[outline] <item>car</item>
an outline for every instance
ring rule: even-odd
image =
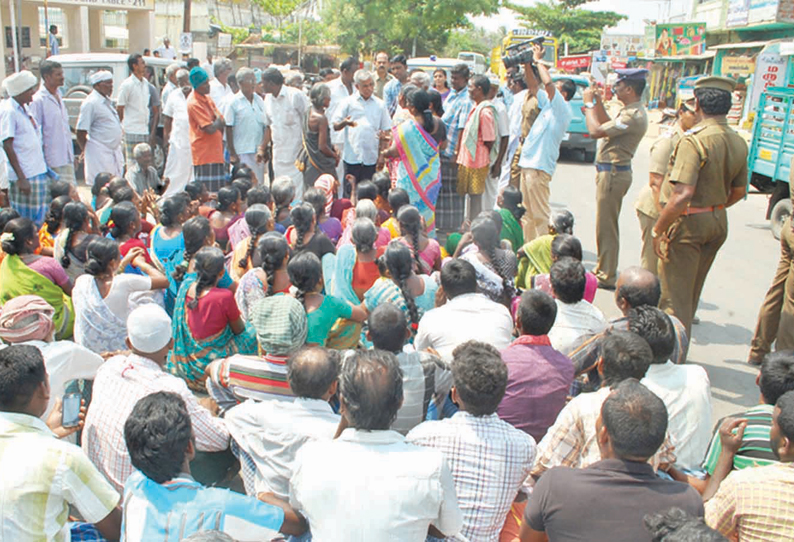
[[[111,100],[115,103],[121,83],[131,74],[127,63],[128,55],[112,53],[87,53],[85,54],[71,54],[55,55],[48,58],[59,63],[63,67],[64,77],[64,84],[60,89],[63,95],[71,126],[75,127],[82,102],[92,90],[89,80],[90,76],[100,70],[106,70],[113,73],[113,92]],[[152,82],[160,93],[166,82],[165,69],[175,61],[167,59],[154,57],[144,57],[145,64],[155,72]],[[154,163],[161,174],[164,168],[165,157],[162,138],[162,114],[157,132],[156,146],[153,150]],[[81,153],[75,139],[75,154]]]
[[[555,81],[562,79],[570,79],[576,84],[577,89],[576,93],[569,103],[572,113],[571,121],[560,148],[569,150],[580,151],[583,153],[585,162],[592,162],[595,160],[597,145],[597,140],[590,137],[587,129],[583,110],[584,106],[582,95],[583,90],[589,86],[589,80],[581,76],[561,74],[553,74],[551,78]]]

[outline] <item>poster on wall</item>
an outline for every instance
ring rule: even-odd
[[[591,55],[573,55],[575,56],[559,57],[557,64],[557,68],[570,72],[574,72],[575,70],[589,67],[591,62]]]
[[[776,86],[785,86],[787,81],[786,74],[788,63],[788,57],[782,56],[776,50],[770,51],[766,50],[758,55],[753,80],[750,108],[754,111],[758,103],[761,94],[766,88]]]
[[[778,9],[777,20],[779,22],[794,22],[794,0],[780,0]]]
[[[649,51],[653,57],[670,57],[690,55],[699,55],[705,52],[706,23],[695,23],[661,24],[646,28],[646,57]]]
[[[750,0],[749,4],[748,23],[755,23],[765,21],[774,21],[777,15],[779,0]]]
[[[736,27],[741,27],[746,25],[748,21],[749,10],[750,4],[750,0],[729,0],[725,26],[729,28]]]
[[[602,54],[613,56],[643,56],[644,52],[643,48],[644,36],[640,34],[602,34],[601,39],[601,48]]]

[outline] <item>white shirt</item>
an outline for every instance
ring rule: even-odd
[[[110,99],[104,96],[94,89],[81,104],[80,111],[75,130],[85,130],[90,140],[99,143],[113,150],[119,147],[122,137],[122,129],[116,109],[112,105]]]
[[[40,128],[26,108],[22,106],[12,97],[0,103],[0,142],[13,137],[13,147],[20,167],[27,180],[47,172],[47,167],[44,156]],[[17,175],[10,163],[6,161],[8,177],[10,181],[17,181]]]
[[[530,472],[536,453],[536,444],[533,437],[499,419],[498,415],[474,416],[461,410],[451,417],[440,421],[424,422],[412,430],[406,437],[409,442],[439,450],[444,454],[453,476],[458,502],[464,518],[464,523],[461,533],[466,540],[489,542],[497,542],[508,512],[517,494]]]
[[[210,81],[210,96],[215,104],[219,111],[223,111],[226,105],[227,101],[233,97],[234,93],[228,83],[224,85],[219,82],[216,77]]]
[[[247,154],[255,154],[262,142],[265,130],[264,117],[264,100],[254,91],[251,101],[240,91],[227,98],[223,114],[227,126],[233,127],[234,150],[238,155]]]
[[[69,115],[59,89],[54,96],[43,84],[34,95],[29,108],[32,115],[41,129],[45,159],[48,166],[52,168],[56,168],[68,165],[73,165],[74,159],[72,138],[69,121]]]
[[[149,126],[150,110],[149,108],[150,98],[149,82],[144,78],[138,78],[134,75],[130,75],[120,86],[116,105],[124,107],[122,123],[122,128],[126,134],[147,135],[150,133]]]
[[[652,364],[641,382],[664,402],[668,412],[669,419],[668,432],[672,437],[677,458],[676,464],[686,469],[692,470],[700,468],[707,451],[712,434],[711,416],[710,385],[707,373],[701,366],[689,364],[680,366],[668,361],[663,364]]]
[[[170,46],[166,47],[167,46],[163,45],[156,49],[156,50],[160,55],[163,58],[172,60],[176,58],[176,52],[174,48]]]
[[[490,300],[484,294],[472,293],[457,296],[442,306],[429,310],[420,320],[414,344],[417,350],[421,351],[431,347],[438,352],[442,359],[448,363],[452,361],[452,351],[459,345],[470,340],[484,342],[493,346],[498,350],[506,348],[512,341],[513,320],[507,308]]]
[[[490,164],[493,165],[498,157],[500,147],[502,139],[510,136],[510,126],[507,109],[503,101],[494,99],[492,102],[496,113],[495,117],[496,125],[496,132],[497,138],[491,150]]]
[[[334,413],[327,401],[305,398],[296,398],[293,402],[267,401],[258,402],[250,400],[228,411],[225,418],[230,433],[241,449],[251,457],[256,465],[256,492],[273,492],[279,497],[286,500],[289,496],[289,482],[292,476],[296,455],[303,445],[312,441],[333,439],[339,424],[340,416]]]
[[[317,542],[425,542],[430,523],[447,536],[455,535],[462,526],[462,516],[458,508],[453,479],[442,453],[408,443],[403,436],[394,431],[362,431],[347,428],[339,438],[328,442],[309,442],[299,452],[290,486],[290,504],[305,515],[311,526],[313,540]]]
[[[357,93],[351,83],[352,92],[348,90],[347,86],[342,81],[340,77],[333,80],[327,84],[331,91],[331,101],[325,113],[330,125],[335,117],[336,111],[348,97]],[[335,131],[331,126],[331,143],[338,146],[344,145],[345,137],[344,131]]]
[[[570,304],[563,303],[559,299],[555,299],[557,306],[557,315],[553,326],[548,335],[553,347],[567,356],[578,345],[578,341],[583,337],[588,337],[601,332],[606,328],[608,324],[601,311],[593,305],[582,299],[578,303]]]
[[[175,84],[168,80],[164,86],[161,95],[161,103],[164,108],[166,104],[171,93],[178,88]]]
[[[170,144],[182,150],[190,150],[190,133],[186,98],[180,88],[179,92],[172,92],[164,106],[163,115],[167,116],[173,119],[169,140]]]
[[[570,105],[562,96],[561,92],[555,91],[554,95],[550,101],[547,92],[541,88],[536,95],[540,111],[523,145],[519,162],[519,167],[541,170],[553,176],[556,167],[560,146],[572,117]]]
[[[267,94],[265,101],[265,124],[271,128],[272,134],[274,162],[283,165],[288,165],[294,167],[294,163],[303,145],[302,141],[304,121],[309,105],[308,99],[300,90],[283,85],[278,95]]]
[[[391,120],[384,102],[373,94],[367,101],[360,94],[356,93],[343,101],[337,109],[332,122],[337,123],[349,116],[356,123],[355,127],[348,126],[343,129],[344,137],[343,161],[351,165],[360,164],[368,166],[377,164],[379,152],[379,143],[378,132],[391,129]]]

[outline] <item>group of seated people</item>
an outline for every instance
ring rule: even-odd
[[[794,470],[794,352],[771,353],[760,366],[760,405],[712,429],[710,384],[704,368],[686,362],[689,339],[682,324],[657,308],[661,294],[658,278],[639,267],[622,271],[614,299],[622,316],[609,322],[594,304],[596,280],[584,267],[570,212],[554,212],[548,234],[525,243],[521,233],[521,192],[509,186],[499,196],[497,211],[485,211],[442,245],[428,233],[421,213],[384,173],[354,185],[351,200],[338,198],[338,183],[325,174],[296,201],[291,179],[277,177],[270,187],[258,184],[249,168],[237,166],[228,185],[211,195],[198,183],[168,197],[100,173],[87,203],[68,183],[53,183],[51,208],[43,225],[0,209],[0,442],[0,534],[10,540],[215,540],[520,541],[564,540],[647,541],[786,540],[794,530]],[[82,406],[76,422],[65,424],[64,399],[78,393]]]

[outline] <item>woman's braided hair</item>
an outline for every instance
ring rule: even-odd
[[[372,251],[378,236],[378,230],[373,221],[368,218],[357,218],[354,222],[352,229],[351,237],[357,253],[367,253]]]
[[[82,202],[71,202],[64,207],[63,216],[64,226],[68,231],[65,243],[63,256],[61,258],[60,263],[64,269],[68,268],[71,263],[69,254],[72,250],[73,237],[75,233],[82,231],[86,220],[88,219],[88,209]]]
[[[421,215],[416,207],[412,205],[406,205],[401,207],[397,215],[397,219],[400,227],[400,232],[411,242],[411,246],[413,250],[413,257],[417,264],[417,268],[420,273],[423,271],[423,264],[420,254],[421,224]]]
[[[260,263],[261,269],[265,272],[267,279],[267,285],[266,296],[272,295],[275,273],[281,266],[289,251],[289,247],[285,238],[282,234],[275,232],[268,232],[262,236],[257,244],[257,253]]]
[[[202,216],[197,216],[188,220],[183,226],[183,235],[185,247],[183,255],[183,260],[175,269],[172,276],[176,282],[181,282],[187,272],[190,262],[194,256],[206,243],[212,232],[212,230],[208,219]]]
[[[290,217],[296,233],[296,241],[293,250],[298,251],[303,247],[305,235],[310,231],[315,218],[315,212],[313,206],[306,202],[304,202],[293,208],[290,213]]]
[[[499,258],[499,232],[494,222],[491,218],[484,216],[479,216],[473,221],[471,229],[474,243],[482,253],[486,255],[490,261],[491,265],[497,274],[502,278],[503,292],[508,299],[512,299],[515,295],[515,287],[513,283],[514,278],[508,273],[506,258]]]
[[[251,261],[259,239],[261,235],[267,233],[272,217],[270,210],[266,205],[260,204],[254,204],[246,210],[244,218],[249,228],[251,235],[249,239],[248,249],[245,258],[240,261],[238,265],[241,269],[246,269],[248,265]]]
[[[291,282],[297,291],[296,298],[305,307],[305,298],[307,294],[313,291],[322,278],[322,265],[318,257],[313,253],[308,251],[304,251],[290,260],[288,264],[287,269]]]
[[[216,247],[202,247],[195,255],[195,269],[197,276],[194,298],[187,303],[187,307],[192,310],[196,309],[198,305],[200,295],[206,290],[212,288],[217,283],[219,274],[223,271],[224,263],[224,256],[222,251]]]
[[[73,200],[67,195],[65,196],[60,196],[52,200],[49,207],[48,212],[45,218],[45,223],[49,234],[54,236],[57,233],[63,218],[63,212],[66,205]]]
[[[410,248],[398,240],[394,240],[388,245],[383,257],[390,275],[392,279],[399,287],[408,309],[410,319],[412,324],[418,324],[420,317],[419,310],[416,305],[415,300],[408,287],[407,282],[413,272],[414,261]]]

